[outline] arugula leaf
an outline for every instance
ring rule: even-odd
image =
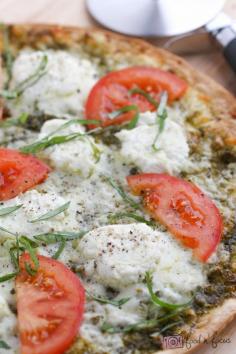
[[[63,240],[67,241],[71,241],[73,240],[82,238],[88,231],[84,231],[84,230],[77,233],[73,232],[65,232],[51,233],[47,233],[36,235],[33,237],[38,241],[39,241],[48,245],[60,242]]]
[[[4,85],[4,88],[7,89],[11,80],[12,76],[12,72],[13,58],[12,53],[10,48],[9,33],[9,28],[5,24],[1,24],[1,28],[3,33],[3,57],[5,62],[7,75],[7,79]]]
[[[86,292],[89,298],[98,302],[105,304],[110,304],[117,307],[120,307],[126,303],[131,299],[130,297],[126,298],[124,298],[117,300],[111,300],[107,298],[99,296],[94,295],[89,292],[86,289]]]
[[[157,296],[153,290],[152,279],[153,278],[150,272],[146,272],[146,276],[145,278],[148,290],[151,297],[151,299],[154,304],[166,309],[173,310],[180,308],[182,308],[190,305],[191,301],[186,303],[180,304],[174,304],[168,303],[162,300]]]
[[[14,273],[9,273],[0,277],[0,283],[7,281],[17,276],[18,272],[12,272]]]
[[[137,111],[138,109],[139,108],[135,105],[128,105],[126,106],[125,106],[119,109],[113,111],[108,114],[108,117],[111,119],[113,119],[124,113],[126,113],[134,110]]]
[[[69,208],[70,204],[70,202],[68,202],[55,209],[46,213],[35,219],[28,222],[33,223],[34,223],[47,220],[54,217],[55,216],[63,212]]]
[[[44,138],[41,140],[29,145],[24,146],[20,148],[20,151],[27,154],[30,153],[34,154],[41,151],[45,150],[45,149],[54,145],[57,145],[65,143],[75,139],[79,137],[82,137],[86,135],[82,133],[73,133],[71,134],[70,134],[62,136],[54,136],[50,138]]]
[[[110,216],[110,217],[112,220],[117,218],[118,219],[125,217],[134,219],[135,220],[141,223],[144,223],[148,225],[148,226],[152,226],[152,227],[156,226],[156,223],[153,221],[146,220],[146,219],[139,215],[132,213],[128,212],[126,213],[117,213]]]
[[[63,251],[65,247],[66,243],[66,242],[63,238],[59,245],[58,249],[54,255],[51,257],[54,259],[58,259],[61,254]]]
[[[20,205],[13,206],[11,207],[1,208],[0,211],[0,216],[4,216],[12,213],[19,209],[24,205],[22,204]]]
[[[117,185],[115,181],[110,177],[106,177],[107,180],[111,186],[115,189],[125,202],[129,204],[135,209],[139,209],[142,207],[137,203],[130,197],[126,194],[122,187]]]
[[[8,118],[1,121],[0,122],[0,127],[5,128],[7,128],[13,126],[25,126],[23,125],[27,122],[29,115],[26,113],[22,113],[19,117],[15,118]]]
[[[134,88],[130,90],[129,89],[129,93],[132,95],[133,94],[139,94],[145,97],[149,102],[150,103],[156,107],[157,108],[158,106],[158,102],[147,92],[139,88]]]
[[[164,129],[165,123],[165,121],[167,117],[168,116],[166,107],[168,99],[168,95],[166,91],[164,91],[160,99],[160,103],[157,110],[157,117],[156,122],[158,126],[158,131],[152,145],[153,150],[157,151],[160,150],[156,147],[156,143],[160,135]]]
[[[11,349],[11,348],[5,341],[1,340],[0,341],[0,348],[5,349]]]

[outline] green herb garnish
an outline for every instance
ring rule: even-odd
[[[25,90],[30,87],[37,83],[40,78],[46,74],[46,69],[45,71],[48,62],[48,58],[47,55],[44,55],[38,67],[33,74],[32,74],[27,78],[21,82],[12,90],[4,90],[0,91],[0,96],[7,99],[13,99],[17,98],[22,95]]]
[[[66,242],[63,238],[59,245],[58,249],[54,255],[51,257],[54,259],[58,259],[61,254],[63,251],[65,247],[66,243]]]
[[[132,95],[133,94],[139,94],[143,96],[147,99],[147,101],[153,105],[157,108],[158,106],[158,102],[147,92],[139,88],[134,88],[130,90],[129,89],[129,93]]]
[[[128,213],[118,213],[114,214],[109,217],[112,221],[113,220],[119,219],[124,217],[133,219],[141,223],[144,223],[148,225],[148,226],[152,226],[152,227],[156,226],[156,223],[152,221],[147,220],[141,216],[130,212],[126,212]]]
[[[33,223],[34,223],[47,220],[54,217],[59,214],[63,212],[69,208],[70,202],[68,202],[55,209],[44,214],[37,218],[30,221],[28,222]]]
[[[134,110],[137,111],[138,107],[135,105],[129,105],[125,106],[119,109],[113,111],[108,114],[108,117],[111,119],[117,118],[119,116],[123,114]]]
[[[86,291],[87,294],[89,298],[96,301],[100,303],[106,304],[110,304],[116,307],[120,307],[126,303],[132,298],[128,297],[130,298],[124,298],[117,300],[110,300],[110,299],[92,294],[90,292]]]
[[[18,273],[19,272],[12,272],[14,273],[9,273],[0,277],[0,283],[7,281],[16,277]]]
[[[115,181],[110,177],[107,177],[107,180],[114,189],[115,189],[125,202],[129,204],[132,208],[136,209],[140,209],[140,205],[133,200],[132,198],[127,195],[121,186],[117,185]]]
[[[24,126],[27,121],[29,116],[28,115],[27,113],[22,113],[19,117],[15,118],[8,118],[1,121],[0,122],[0,127],[5,128],[7,128],[13,126]]]
[[[152,145],[153,150],[157,151],[159,150],[157,146],[156,148],[156,143],[161,133],[163,132],[165,124],[165,121],[167,117],[168,116],[166,107],[168,99],[168,95],[167,92],[164,91],[161,96],[159,105],[157,111],[157,115],[156,122],[158,127],[158,131]]]
[[[134,324],[123,327],[115,327],[106,322],[101,326],[101,330],[104,332],[112,334],[117,333],[127,333],[135,331],[141,331],[145,330],[152,329],[158,326],[159,322],[158,323],[158,319],[152,319],[150,320],[146,320],[138,322]]]
[[[84,231],[84,230],[77,233],[73,232],[63,232],[51,233],[47,233],[36,235],[33,237],[38,241],[39,241],[48,245],[57,243],[63,241],[61,240],[70,241],[81,238],[89,231]]]
[[[153,290],[153,284],[152,280],[153,278],[150,272],[146,272],[146,276],[145,278],[148,290],[151,297],[151,300],[154,304],[166,309],[173,310],[180,308],[183,308],[189,305],[191,301],[183,304],[174,304],[168,303],[162,300],[157,296]]]
[[[29,145],[23,146],[24,147],[20,148],[20,151],[27,154],[30,153],[34,154],[41,151],[45,150],[45,149],[54,145],[57,145],[65,143],[73,140],[77,138],[85,136],[85,134],[81,133],[73,133],[68,135],[60,136],[48,137]]]
[[[13,236],[16,236],[16,234],[7,229],[0,226],[0,230],[5,232],[6,233],[7,233]]]
[[[31,239],[30,241],[25,237],[19,239],[19,242],[29,253],[31,259],[34,265],[34,268],[32,268],[30,264],[26,262],[25,263],[25,267],[27,272],[32,276],[36,274],[39,267],[39,261],[35,250],[32,246]]]
[[[12,207],[1,208],[0,211],[0,216],[4,216],[10,214],[14,212],[22,207],[22,203],[21,205],[12,206]]]
[[[5,349],[11,349],[11,348],[5,341],[1,340],[0,341],[0,348]]]

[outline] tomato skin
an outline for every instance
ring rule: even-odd
[[[189,248],[192,248],[194,256],[199,260],[205,262],[215,250],[221,239],[223,231],[223,223],[222,218],[218,209],[210,198],[205,195],[199,188],[191,183],[176,177],[164,174],[153,174],[144,174],[128,176],[127,179],[128,184],[135,195],[142,195],[144,198],[144,203],[145,207],[152,217],[167,227],[170,233],[182,242],[182,244]]]
[[[20,267],[21,271],[16,280],[16,289],[18,320],[18,325],[20,336],[20,354],[63,354],[72,344],[77,334],[83,319],[85,296],[85,291],[78,277],[63,264],[56,260],[42,256],[38,256],[40,266],[37,274],[33,277],[29,275],[25,269],[25,262],[29,263],[33,266],[29,254],[25,253],[20,257]]]
[[[27,155],[23,154],[16,150],[4,148],[0,148],[0,200],[7,200],[15,197],[19,194],[24,192],[38,184],[43,182],[47,178],[48,174],[51,170],[46,164],[37,158],[31,155]]]
[[[101,120],[102,126],[106,126],[120,124],[128,121],[133,118],[135,111],[131,112],[125,113],[113,119],[109,119],[108,114],[113,111],[125,106],[134,104],[138,106],[141,112],[149,110],[153,111],[157,108],[141,95],[137,94],[129,95],[129,90],[137,87],[149,93],[158,102],[161,91],[167,91],[168,93],[170,103],[184,95],[187,89],[187,83],[172,73],[151,67],[139,66],[132,67],[116,71],[109,73],[98,81],[92,89],[87,100],[85,108],[85,114],[87,119],[94,119]],[[95,125],[88,125],[89,129],[95,128]]]

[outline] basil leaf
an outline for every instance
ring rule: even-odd
[[[6,90],[9,86],[10,80],[11,82],[12,74],[13,58],[12,53],[10,48],[9,31],[9,27],[4,24],[1,24],[1,28],[3,33],[3,56],[6,68],[7,75],[7,79],[4,85],[4,87]]]
[[[34,85],[40,78],[46,74],[45,70],[48,62],[48,58],[47,55],[44,55],[38,67],[33,74],[32,74],[27,78],[18,84],[12,91],[6,90],[4,90],[0,91],[0,96],[9,99],[13,99],[17,98],[22,95],[25,90],[30,87]]]
[[[49,138],[45,138],[32,144],[24,146],[20,148],[20,151],[27,154],[30,153],[34,154],[35,153],[45,150],[45,149],[54,145],[57,145],[65,143],[75,139],[79,137],[82,137],[86,135],[87,134],[79,133],[72,133],[72,134],[61,136],[56,136]]]
[[[11,348],[5,341],[1,340],[0,341],[0,348],[5,349],[11,349]]]
[[[145,97],[149,102],[150,103],[156,107],[157,109],[158,105],[158,102],[147,92],[139,88],[135,88],[130,90],[129,89],[129,93],[132,95],[133,94],[139,94]]]
[[[140,116],[139,110],[137,110],[136,114],[134,116],[131,121],[127,124],[127,129],[129,129],[130,130],[135,128],[139,120]]]
[[[9,273],[0,277],[0,283],[7,281],[16,277],[18,273],[19,272],[12,272],[14,273]]]
[[[148,225],[148,226],[152,226],[152,227],[156,226],[156,223],[152,221],[147,220],[141,216],[138,215],[133,213],[127,212],[129,213],[117,213],[113,215],[111,215],[111,219],[117,219],[115,218],[119,219],[124,217],[131,218],[141,223],[144,223]]]
[[[81,231],[77,233],[73,232],[65,232],[51,233],[47,233],[36,235],[33,237],[38,241],[39,241],[48,245],[60,242],[63,240],[67,241],[71,241],[73,240],[82,238],[88,231]]]
[[[15,118],[8,118],[1,121],[0,122],[0,127],[7,128],[13,126],[25,126],[23,125],[27,122],[29,115],[26,113],[22,113],[19,117]]]
[[[34,223],[47,220],[54,217],[59,214],[63,212],[69,208],[70,204],[70,202],[68,202],[55,209],[44,214],[38,218],[33,220],[29,221],[30,223]]]
[[[129,105],[125,106],[108,114],[108,117],[111,119],[117,118],[120,115],[124,113],[126,113],[134,110],[137,111],[138,109],[139,108],[135,105]]]
[[[107,180],[110,184],[118,193],[126,203],[131,204],[129,205],[135,209],[139,209],[141,208],[139,204],[137,203],[130,197],[125,193],[122,187],[117,185],[115,181],[110,177],[106,177]]]
[[[94,295],[90,293],[86,290],[86,292],[89,298],[96,301],[100,303],[106,304],[110,304],[116,307],[120,307],[126,303],[131,299],[130,297],[126,298],[124,298],[117,300],[111,300],[107,298],[99,296]]]
[[[162,95],[161,96],[160,103],[157,110],[157,118],[156,122],[158,126],[158,131],[152,145],[153,150],[157,151],[160,150],[156,147],[156,143],[160,135],[164,129],[165,123],[165,121],[168,115],[167,112],[166,107],[168,99],[168,95],[167,92],[164,91]]]
[[[58,259],[61,254],[63,251],[65,247],[66,243],[66,242],[63,238],[61,242],[60,242],[58,250],[56,252],[52,257],[54,259]]]
[[[38,243],[33,240],[32,240],[26,236],[21,236],[19,240],[20,243],[22,244],[23,242],[23,245],[26,241],[32,248],[36,248],[40,245]]]
[[[21,208],[23,204],[14,206],[10,207],[2,208],[0,210],[0,216],[4,216],[12,213],[17,210]]]
[[[150,272],[146,272],[146,276],[145,278],[148,290],[151,297],[151,300],[154,304],[166,309],[173,310],[180,308],[182,308],[190,305],[191,301],[186,303],[180,304],[174,304],[168,303],[162,300],[154,293],[153,289],[152,280],[152,274],[151,276]]]
[[[35,276],[37,274],[37,270],[33,268],[32,267],[29,263],[25,262],[25,264],[24,262],[25,268],[27,272],[30,276]]]
[[[33,269],[30,264],[26,263],[25,264],[26,269],[29,274],[31,275],[36,273],[39,267],[39,261],[35,250],[32,246],[31,240],[30,240],[25,237],[23,239],[22,236],[19,240],[19,243],[23,245],[23,246],[29,253],[31,259],[33,263],[35,268]]]
[[[0,230],[1,230],[11,235],[16,236],[16,235],[17,234],[13,233],[7,229],[0,226]]]

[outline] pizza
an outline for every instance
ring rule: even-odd
[[[0,42],[2,58],[1,80],[0,161],[0,343],[1,353],[42,354],[58,354],[187,353],[223,329],[236,313],[235,287],[236,251],[235,225],[236,191],[236,99],[209,78],[197,72],[179,57],[141,41],[116,35],[106,31],[39,25],[2,25]]]

